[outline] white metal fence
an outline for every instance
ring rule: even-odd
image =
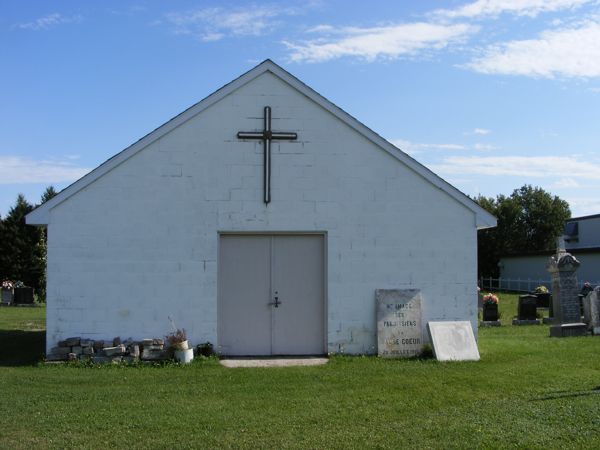
[[[481,277],[479,280],[479,287],[484,291],[500,290],[522,292],[533,292],[535,288],[542,285],[546,287],[551,292],[552,284],[550,279],[517,279],[503,278]],[[586,280],[581,280],[577,282],[581,290]],[[600,281],[590,282],[593,287],[600,285]]]

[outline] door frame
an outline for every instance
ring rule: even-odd
[[[327,354],[328,330],[328,238],[327,231],[228,231],[219,230],[217,233],[217,321],[217,331],[216,348],[217,354],[220,354],[220,344],[222,333],[222,322],[221,299],[222,290],[221,287],[221,275],[222,271],[221,262],[221,237],[226,236],[322,236],[323,242],[323,290],[322,294],[323,298],[323,348],[322,355]]]

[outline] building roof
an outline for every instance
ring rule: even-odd
[[[27,224],[48,225],[50,210],[66,200],[155,141],[189,120],[226,96],[264,73],[269,72],[300,92],[315,102],[379,147],[393,156],[419,175],[460,203],[475,213],[477,228],[482,229],[496,226],[496,218],[463,193],[350,115],[329,101],[314,90],[270,60],[268,59],[181,113],[111,158],[63,190],[57,195],[31,212],[26,217]]]
[[[567,223],[570,222],[576,221],[583,220],[591,219],[600,218],[600,214],[593,214],[595,215],[590,215],[577,217],[573,217],[569,219],[566,220]]]

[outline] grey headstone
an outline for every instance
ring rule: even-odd
[[[580,323],[581,319],[580,304],[578,294],[579,294],[577,278],[575,273],[581,263],[572,255],[563,250],[560,245],[556,255],[552,256],[548,261],[547,268],[551,275],[552,279],[553,316],[555,319],[555,325],[574,323]]]
[[[600,335],[600,286],[598,286],[593,290],[588,295],[590,306],[590,315],[591,319],[590,322],[592,329],[594,335]]]
[[[8,288],[2,288],[1,291],[2,294],[1,299],[2,303],[9,304],[13,302],[14,295],[13,294],[13,290]]]
[[[81,339],[79,345],[82,347],[89,347],[93,346],[94,341],[90,339]]]
[[[95,340],[93,343],[93,348],[97,351],[102,350],[105,346],[105,342],[102,340]]]
[[[90,355],[94,354],[94,350],[93,347],[89,347],[89,346],[87,347],[82,347],[82,354],[85,355]]]
[[[470,321],[448,321],[446,322],[428,322],[428,329],[432,344],[434,353],[438,361],[464,361],[471,360],[478,361],[480,357]]]
[[[113,340],[113,347],[117,347],[117,346],[121,345],[122,341],[121,343],[121,338],[119,337],[115,337]]]
[[[164,344],[164,340],[159,338],[155,338],[154,340],[153,338],[153,345],[158,345],[163,346]]]
[[[583,321],[587,326],[588,324],[588,329],[592,329],[591,318],[591,298],[590,296],[593,291],[584,296],[583,296],[581,300],[583,309]]]
[[[379,356],[391,358],[412,357],[420,354],[423,349],[423,342],[421,318],[421,295],[419,289],[377,289],[376,294],[378,354]]]
[[[152,345],[153,345],[153,339],[143,339],[142,344],[145,347]]]
[[[526,295],[520,295],[518,303],[518,315],[517,319],[521,321],[535,321],[537,312],[537,296],[528,294]]]

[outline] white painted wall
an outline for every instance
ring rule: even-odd
[[[430,320],[470,320],[476,332],[476,233],[474,213],[437,188],[275,76],[265,73],[182,125],[51,210],[48,231],[48,349],[67,336],[140,338],[160,336],[169,332],[169,314],[178,327],[185,327],[192,342],[217,341],[217,248],[219,231],[326,231],[328,260],[328,347],[331,352],[359,353],[376,351],[375,288],[422,288],[424,301],[423,326]],[[262,129],[262,112],[265,105],[272,106],[274,131],[298,131],[298,141],[273,143],[272,172],[272,203],[266,208],[262,201],[262,142],[240,142],[235,136],[236,132]]]

